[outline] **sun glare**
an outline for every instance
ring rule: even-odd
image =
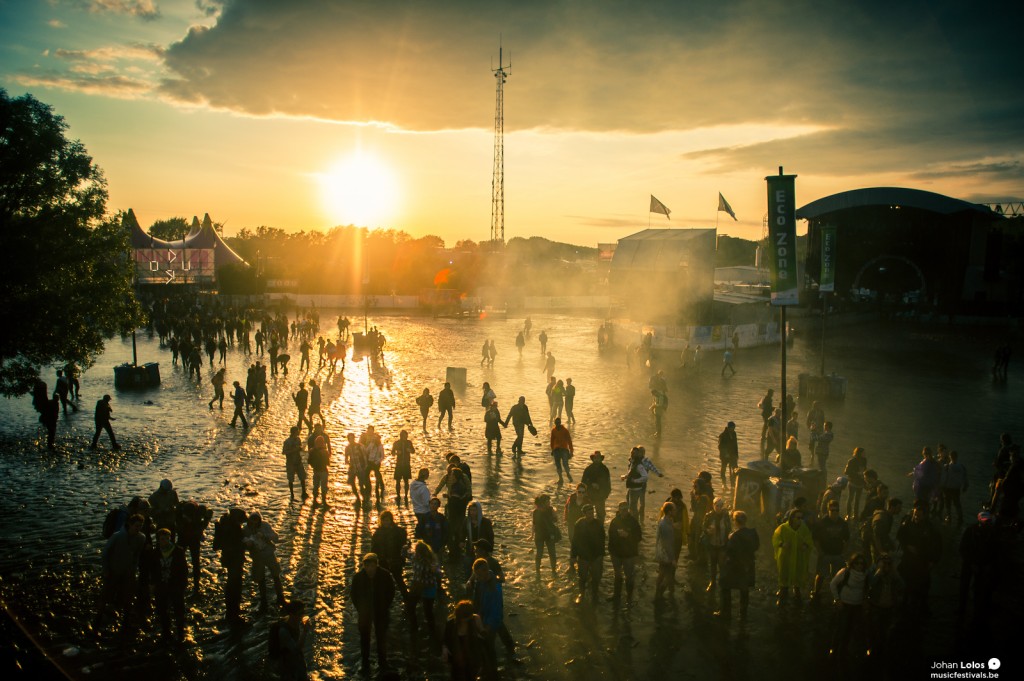
[[[400,199],[397,180],[390,168],[377,157],[359,151],[340,161],[320,177],[325,213],[334,224],[349,224],[371,228],[387,226],[387,222],[396,216]]]

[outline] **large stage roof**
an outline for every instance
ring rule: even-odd
[[[893,187],[878,187],[852,190],[831,195],[812,202],[798,209],[795,216],[799,219],[814,219],[827,214],[849,209],[874,206],[895,206],[919,209],[939,214],[948,215],[965,212],[973,212],[991,215],[994,220],[1002,217],[985,205],[972,203],[927,191],[914,189]]]

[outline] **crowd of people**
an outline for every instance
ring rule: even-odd
[[[549,493],[535,496],[532,512],[535,570],[539,577],[545,562],[555,580],[570,575],[578,607],[628,609],[637,603],[637,574],[647,560],[657,568],[653,599],[656,609],[676,608],[686,584],[677,574],[686,560],[688,583],[701,585],[698,604],[725,624],[733,618],[732,591],[739,591],[739,622],[747,621],[760,551],[771,549],[778,581],[772,588],[779,608],[798,607],[807,591],[812,607],[836,607],[829,654],[841,660],[856,652],[880,659],[887,655],[897,620],[917,621],[928,615],[934,566],[946,550],[938,525],[962,526],[968,475],[955,450],[924,448],[921,461],[908,472],[913,500],[905,505],[868,465],[867,453],[857,446],[839,476],[812,499],[798,496],[770,522],[731,506],[726,490],[735,487],[739,453],[735,423],[729,421],[718,438],[720,491],[716,494],[712,471],[699,472],[687,493],[676,486],[659,506],[654,528],[645,528],[648,479],[663,475],[641,444],[632,448],[615,483],[602,452],[594,450],[563,506],[556,511]],[[506,665],[519,663],[518,645],[505,620],[506,573],[494,551],[509,528],[490,515],[474,491],[472,466],[457,454],[448,454],[444,471],[414,465],[417,448],[407,429],[387,446],[372,425],[347,435],[338,467],[316,379],[308,379],[292,396],[298,414],[281,450],[290,499],[324,506],[345,502],[380,512],[368,549],[351,578],[348,595],[358,623],[362,672],[372,669],[371,644],[375,642],[377,667],[389,671],[388,634],[394,612],[401,612],[413,636],[424,632],[433,652],[447,661],[454,679],[499,678],[498,643],[501,639]],[[155,613],[164,638],[181,641],[186,631],[185,593],[200,590],[200,546],[214,513],[197,501],[181,502],[168,479],[148,499],[137,497],[108,517],[96,627],[103,628],[112,612],[124,629]],[[303,602],[289,598],[276,553],[278,534],[257,511],[232,507],[213,522],[212,546],[226,575],[223,590],[226,623],[244,625],[245,565],[248,560],[260,616],[274,608],[280,617],[269,629],[269,652],[283,679],[307,679],[306,640],[312,627]],[[959,617],[985,627],[995,587],[1005,576],[1006,544],[1016,533],[1024,473],[1019,447],[1005,434],[996,460],[990,498],[957,547],[962,559]],[[774,453],[782,476],[810,465],[826,476],[834,428],[816,401],[802,423],[796,419],[795,400],[782,438],[781,415],[770,389],[761,402],[763,460]],[[572,481],[574,385],[556,377],[545,332],[541,352],[548,377],[549,431],[544,455],[550,455],[561,485]],[[526,430],[538,434],[523,396],[502,417],[495,392],[484,382],[481,400],[488,456],[502,456],[502,430],[513,424],[512,459],[521,463]],[[305,367],[318,321],[309,311],[290,325],[284,317],[261,316],[255,352],[277,346],[277,364],[289,341],[299,341]],[[235,416],[246,426],[246,411],[268,407],[265,366],[256,361],[252,386],[234,383]],[[234,330],[235,343],[248,347],[245,315],[219,324],[202,315],[194,327],[166,328],[166,345],[192,328]],[[656,405],[656,436],[660,434],[669,388],[663,373],[654,370],[649,381]],[[447,382],[437,395],[438,428],[453,428],[454,392]],[[416,400],[425,430],[435,401],[427,387]],[[338,500],[328,477],[339,469],[347,476],[348,491]],[[411,506],[416,521],[405,526],[386,505],[392,498],[396,508]],[[394,497],[381,471],[389,452],[393,465]],[[805,460],[798,448],[803,426],[811,455]],[[516,346],[531,339],[529,324],[517,333]],[[493,362],[490,339],[481,355]],[[339,344],[349,328],[339,319]],[[611,580],[604,576],[605,557],[611,562]],[[437,616],[440,605],[448,605],[448,616]]]

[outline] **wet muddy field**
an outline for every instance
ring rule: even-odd
[[[333,457],[329,508],[290,502],[280,447],[296,417],[291,397],[301,379],[321,378],[327,428],[337,449],[346,434],[374,425],[388,446],[407,428],[416,447],[412,468],[430,467],[436,482],[447,452],[458,452],[473,468],[474,494],[494,522],[498,557],[506,570],[506,621],[520,648],[515,664],[498,654],[504,679],[806,678],[827,671],[829,609],[776,608],[769,523],[758,522],[762,545],[749,623],[717,623],[700,568],[684,561],[677,575],[687,587],[674,604],[654,608],[653,529],[658,508],[673,486],[688,491],[698,471],[712,470],[719,491],[716,437],[728,420],[737,424],[742,462],[756,458],[761,423],[757,403],[768,386],[778,390],[778,348],[743,349],[735,354],[736,376],[720,377],[721,355],[707,355],[700,373],[672,378],[665,435],[656,442],[646,375],[627,368],[622,354],[599,354],[595,340],[600,320],[536,315],[533,335],[520,359],[513,341],[523,319],[476,321],[391,317],[370,318],[388,338],[383,369],[350,359],[343,375],[298,371],[297,343],[292,340],[290,374],[269,379],[270,408],[253,417],[249,431],[228,427],[231,408],[210,410],[209,364],[203,366],[203,382],[190,381],[154,338],[138,338],[139,361],[160,361],[163,384],[145,392],[114,391],[112,367],[131,358],[131,339],[113,339],[97,364],[83,375],[80,411],[60,416],[56,451],[49,451],[29,399],[4,400],[0,406],[0,592],[12,619],[72,678],[216,678],[224,681],[266,677],[266,631],[272,616],[257,617],[255,587],[247,581],[242,603],[253,626],[234,631],[223,625],[222,569],[207,540],[203,553],[203,593],[188,598],[190,635],[184,646],[163,646],[153,629],[129,640],[89,629],[98,594],[102,520],[111,506],[154,491],[162,478],[171,479],[181,499],[195,499],[220,513],[232,506],[259,511],[281,536],[278,552],[287,594],[305,600],[315,625],[307,656],[313,678],[336,679],[359,675],[359,638],[346,590],[359,557],[366,551],[380,511],[389,508],[412,533],[412,510],[394,503],[390,461],[385,461],[386,501],[380,508],[356,509],[349,495],[340,454]],[[894,495],[910,499],[909,473],[923,445],[942,442],[958,451],[972,474],[964,508],[976,509],[986,495],[1000,432],[1024,436],[1024,398],[1018,366],[1011,365],[1008,383],[993,384],[989,371],[993,348],[1009,340],[1005,331],[876,325],[829,331],[827,368],[850,380],[847,400],[825,404],[826,418],[836,423],[830,468],[837,474],[854,446],[861,446]],[[576,387],[573,474],[578,477],[594,449],[604,451],[616,487],[609,504],[626,496],[619,482],[630,446],[641,443],[666,477],[650,481],[637,603],[629,610],[574,605],[574,584],[566,571],[568,543],[559,544],[560,576],[534,572],[531,518],[533,496],[547,491],[559,509],[572,489],[558,486],[542,426],[540,438],[527,438],[523,466],[486,453],[480,385],[487,380],[496,392],[503,413],[524,394],[539,428],[547,422],[543,363],[535,333],[546,329],[559,378],[571,377]],[[954,626],[958,531],[948,526],[943,531],[945,556],[934,577],[933,617],[904,637],[904,659],[932,660],[959,645]],[[407,678],[446,678],[446,668],[425,642],[415,641],[397,607],[390,632],[391,664]],[[414,399],[427,386],[437,395],[448,367],[466,367],[469,385],[457,395],[454,432],[436,429],[436,414],[423,433]],[[94,404],[110,392],[121,451],[112,452],[104,434],[99,450],[89,450]],[[789,390],[796,395],[797,375],[820,366],[819,339],[799,334],[789,354]],[[243,379],[250,358],[233,347],[227,354],[228,382]],[[493,338],[498,352],[494,368],[480,368],[480,345]],[[446,565],[449,592],[458,594],[465,575],[461,564]],[[1007,612],[1020,603],[1019,589],[1005,589],[999,602]],[[857,675],[871,668],[859,657],[841,667]],[[611,569],[606,565],[601,595],[611,595]],[[32,658],[17,649],[11,657],[29,666]],[[1007,644],[996,636],[978,654]],[[323,313],[324,332],[334,331],[331,315]]]

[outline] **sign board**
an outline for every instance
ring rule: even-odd
[[[836,240],[836,235],[837,231],[835,225],[826,225],[821,228],[821,270],[819,286],[819,291],[823,293],[835,291]]]
[[[215,278],[214,248],[188,249],[160,248],[140,248],[134,250],[136,281],[140,284],[188,284],[213,282]]]
[[[777,306],[798,305],[799,299],[797,268],[795,201],[795,175],[777,175],[766,177],[768,192],[768,214],[769,252],[771,304]]]

